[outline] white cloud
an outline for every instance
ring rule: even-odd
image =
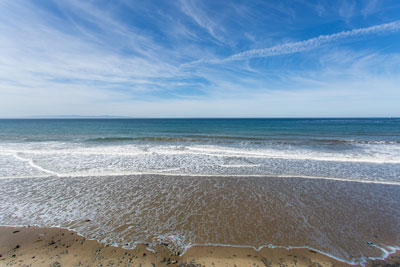
[[[318,48],[335,41],[372,34],[399,31],[400,21],[322,36],[299,42],[293,42],[262,49],[246,51],[221,60],[200,59],[191,69],[178,65],[186,58],[216,58],[215,46],[221,49],[220,44],[199,45],[201,34],[197,28],[184,23],[193,19],[208,32],[218,37],[221,30],[204,10],[196,10],[193,2],[188,2],[191,17],[184,16],[178,9],[181,18],[168,18],[170,33],[179,37],[176,43],[168,44],[157,42],[154,36],[122,22],[108,9],[92,6],[93,2],[71,1],[57,2],[64,15],[58,16],[38,8],[32,1],[0,1],[0,116],[58,115],[67,114],[96,115],[104,114],[143,117],[254,116],[290,116],[290,112],[304,116],[312,115],[317,109],[311,106],[325,102],[331,105],[332,112],[323,113],[328,116],[341,115],[332,107],[340,103],[339,96],[348,97],[343,105],[356,105],[354,95],[364,95],[363,105],[372,104],[374,97],[381,97],[384,104],[375,112],[394,110],[393,100],[399,97],[397,68],[400,58],[395,54],[381,55],[372,49],[359,54],[349,51],[330,51],[324,54],[324,47],[314,59],[320,67],[302,70],[296,68],[289,62],[275,62],[268,66],[256,66],[246,59],[293,53]],[[191,41],[181,45],[181,38],[187,38]],[[305,107],[303,114],[297,111],[301,106]],[[335,87],[340,89],[335,97]],[[190,95],[190,89],[198,92]],[[96,30],[87,24],[96,25]],[[301,60],[307,60],[306,53]]]
[[[233,55],[225,60],[241,60],[254,58],[259,57],[266,57],[279,55],[288,54],[310,50],[320,47],[325,44],[354,37],[387,32],[392,32],[400,30],[400,21],[394,21],[394,22],[373,26],[365,28],[354,29],[349,31],[343,31],[338,33],[327,35],[321,35],[317,37],[302,41],[296,42],[292,42],[274,46],[269,48],[250,50],[246,51]]]
[[[328,44],[338,41],[343,40],[375,34],[378,34],[392,32],[396,32],[400,30],[400,20],[392,22],[365,28],[360,28],[328,35],[321,35],[317,37],[297,42],[290,42],[261,49],[254,49],[241,52],[222,59],[207,59],[203,58],[190,62],[182,64],[181,67],[190,67],[202,64],[223,64],[231,61],[246,60],[254,58],[269,57],[296,53],[316,49]]]
[[[61,9],[65,12],[70,12],[74,15],[93,22],[102,30],[98,32],[86,29],[75,22],[70,25],[71,20],[63,21],[29,3],[22,1],[5,1],[0,4],[0,14],[9,14],[0,18],[0,85],[4,88],[13,88],[17,90],[14,86],[18,85],[22,88],[29,88],[33,91],[44,87],[49,88],[49,93],[60,84],[65,84],[71,86],[82,85],[82,90],[91,90],[97,86],[108,87],[113,88],[123,83],[126,89],[134,91],[146,89],[152,91],[156,85],[163,86],[163,82],[155,82],[161,78],[175,77],[183,75],[178,72],[178,68],[174,66],[173,59],[166,49],[162,48],[153,41],[151,37],[139,35],[113,19],[111,15],[100,11],[95,7],[73,1],[65,2]],[[125,50],[129,51],[128,55],[121,54],[121,46],[126,46]],[[95,85],[91,87],[86,86],[91,83]],[[85,31],[83,35],[78,33]]]

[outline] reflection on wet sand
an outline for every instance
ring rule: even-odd
[[[294,178],[248,177],[195,177],[151,175],[139,175],[137,176],[60,178],[1,180],[0,193],[1,212],[0,221],[3,225],[26,225],[57,226],[74,230],[86,237],[98,240],[106,244],[117,244],[131,249],[138,243],[148,243],[149,247],[155,249],[161,244],[165,244],[173,251],[181,253],[194,244],[221,244],[259,248],[263,246],[307,247],[320,251],[349,262],[359,262],[365,257],[382,257],[382,251],[379,247],[399,245],[400,212],[398,208],[400,201],[400,190],[398,186],[326,180]]]
[[[156,252],[149,250],[148,245],[143,244],[139,245],[133,250],[124,249],[99,243],[93,240],[88,240],[71,231],[55,228],[21,227],[0,227],[0,265],[9,266],[13,265],[18,266],[61,266],[169,266],[192,267],[215,266],[286,266],[290,267],[301,266],[347,266],[349,265],[309,249],[294,249],[264,248],[259,251],[249,248],[214,246],[193,246],[183,255],[178,255],[169,250],[164,244],[159,245]],[[400,264],[400,254],[391,254],[385,261],[366,261],[367,266],[389,266],[386,264]]]

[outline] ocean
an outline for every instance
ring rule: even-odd
[[[26,225],[55,226],[74,230],[86,237],[106,243],[132,248],[139,243],[146,243],[154,249],[161,243],[168,243],[171,248],[183,252],[193,244],[242,246],[258,248],[265,247],[309,247],[348,263],[360,263],[368,257],[381,257],[400,246],[400,122],[398,118],[338,119],[317,119],[0,119],[0,225]]]

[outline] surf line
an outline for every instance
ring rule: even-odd
[[[103,150],[99,151],[84,150],[80,151],[65,150],[61,151],[53,150],[48,151],[32,150],[27,150],[26,153],[39,155],[43,154],[50,155],[54,154],[73,155],[101,155],[124,156],[168,155],[186,155],[205,156],[223,158],[229,157],[240,158],[272,159],[285,160],[306,160],[330,162],[361,163],[386,164],[399,164],[400,162],[398,159],[384,158],[381,159],[360,157],[359,158],[351,157],[334,157],[330,155],[314,156],[310,155],[284,154],[265,153],[261,151],[259,152],[251,152],[217,149],[213,149],[194,147],[186,147],[187,150],[156,150],[152,149],[149,151],[134,151],[136,152],[118,151],[113,152]],[[0,154],[5,155],[20,153],[25,153],[25,150],[6,150],[5,153],[0,152]]]
[[[49,170],[46,169],[38,165],[33,162],[33,159],[29,159],[23,158],[17,155],[17,153],[13,154],[13,155],[16,159],[21,161],[26,162],[32,167],[40,171],[53,175],[58,176],[58,177],[63,175],[56,172]]]
[[[336,260],[347,264],[352,265],[366,266],[369,260],[384,260],[393,254],[400,250],[400,246],[393,246],[385,245],[385,248],[372,243],[370,245],[376,248],[382,252],[380,256],[361,256],[356,262],[356,259],[347,260],[333,254],[314,248],[310,246],[285,246],[269,244],[259,246],[243,245],[230,244],[216,243],[191,243],[181,247],[182,251],[181,255],[184,255],[191,247],[200,246],[225,247],[238,248],[248,248],[253,249],[258,252],[264,248],[271,248],[269,249],[280,248],[285,249],[289,251],[293,249],[307,249],[312,250]],[[123,242],[124,244],[117,242],[112,242],[112,240],[108,238],[104,239],[100,239],[95,237],[89,237],[83,233],[74,228],[70,226],[55,225],[51,226],[47,226],[44,224],[34,223],[29,225],[32,226],[42,228],[57,228],[66,230],[71,231],[82,237],[84,237],[88,240],[93,240],[103,244],[107,244],[114,247],[120,247],[131,250],[136,248],[140,244],[149,244],[148,241]],[[20,224],[0,224],[0,227],[25,227],[28,225]],[[153,252],[157,251],[151,247],[146,247],[146,250]]]
[[[184,173],[173,173],[163,172],[163,170],[156,172],[152,171],[148,172],[132,172],[106,173],[58,173],[47,170],[45,171],[49,174],[55,175],[59,178],[68,179],[68,178],[87,177],[112,177],[135,176],[147,175],[170,176],[204,177],[223,177],[227,178],[246,177],[271,178],[276,179],[294,179],[292,178],[304,179],[327,180],[344,182],[363,183],[370,184],[391,185],[400,186],[400,182],[394,181],[365,180],[357,179],[352,179],[333,177],[314,176],[294,175],[255,174],[206,174]],[[51,175],[33,175],[31,176],[8,176],[0,177],[0,180],[12,179],[51,178]],[[37,169],[38,168],[45,170],[42,167],[35,165]],[[22,159],[20,160],[29,161],[28,159]]]

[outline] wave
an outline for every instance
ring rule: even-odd
[[[186,137],[204,138],[211,139],[222,139],[241,140],[268,140],[268,138],[259,137],[255,137],[249,136],[250,137],[242,136],[238,136],[220,135],[183,135]]]
[[[34,163],[35,162],[31,159],[26,159],[22,157],[21,158],[18,154],[14,154],[14,157],[18,160],[25,162],[26,162],[32,167],[40,171],[51,175],[60,176],[60,174],[56,172],[49,170],[46,169]]]
[[[110,177],[149,176],[172,177],[218,177],[233,178],[244,177],[242,178],[250,177],[274,179],[296,179],[319,180],[324,180],[331,181],[355,183],[368,184],[385,185],[400,186],[400,182],[394,181],[367,180],[359,179],[335,177],[314,176],[300,175],[294,175],[286,174],[282,175],[276,174],[210,174],[181,173],[163,173],[164,169],[159,171],[135,172],[103,173],[77,173],[79,172],[62,174],[52,175],[39,175],[17,176],[8,176],[0,177],[0,180],[17,179],[30,179],[57,178],[63,179],[74,178]]]
[[[96,138],[86,139],[87,142],[108,142],[129,141],[147,141],[152,142],[150,141],[161,142],[198,142],[205,141],[202,139],[193,139],[177,137],[100,137]]]
[[[332,143],[342,143],[361,144],[400,144],[400,141],[395,141],[397,140],[392,141],[384,140],[362,140],[336,139],[312,139],[311,142],[315,142]]]
[[[125,144],[86,146],[77,145],[71,146],[67,143],[47,144],[39,146],[14,145],[8,146],[0,146],[0,155],[13,155],[17,153],[37,155],[88,155],[121,156],[155,156],[170,155],[183,156],[196,155],[206,157],[231,158],[246,158],[251,159],[255,158],[266,159],[305,160],[339,162],[390,163],[400,163],[399,157],[400,153],[400,146],[385,145],[377,146],[362,147],[356,150],[322,150],[306,148],[282,147],[246,147],[226,145],[212,145],[208,144],[190,145],[167,145],[159,144],[155,145],[145,144]]]
[[[89,142],[107,143],[118,142],[141,141],[151,143],[151,142],[180,143],[178,142],[187,143],[218,143],[233,144],[237,143],[241,144],[258,145],[292,145],[296,144],[295,142],[273,141],[269,141],[265,139],[259,138],[238,137],[218,136],[190,136],[193,138],[187,137],[103,137],[88,139],[85,140],[85,142]]]
[[[134,137],[102,137],[86,139],[85,141],[90,142],[102,142],[125,141],[139,141],[172,142],[177,142],[181,141],[186,142],[196,142],[211,141],[215,141],[223,139],[230,140],[237,140],[260,141],[268,141],[268,139],[264,138],[253,137],[235,136],[226,136],[204,135],[184,135],[181,137],[168,137],[156,136]]]
[[[116,142],[133,141],[156,142],[201,142],[224,143],[236,143],[236,141],[242,141],[238,143],[245,144],[274,145],[310,145],[314,143],[317,144],[360,144],[383,145],[387,145],[400,144],[400,141],[394,140],[364,140],[342,139],[306,139],[292,138],[290,139],[259,137],[231,136],[225,135],[184,135],[181,137],[168,137],[156,136],[134,137],[121,137],[117,136],[113,137],[101,137],[86,139],[85,142]]]

